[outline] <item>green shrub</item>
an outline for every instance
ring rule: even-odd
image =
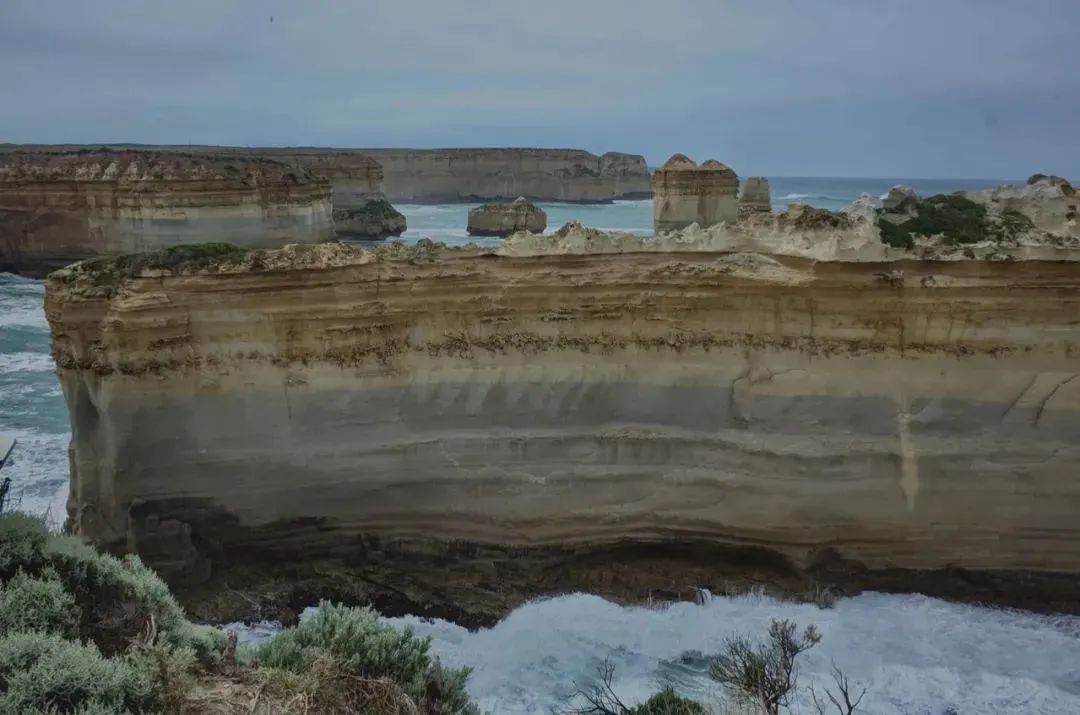
[[[46,558],[82,609],[80,632],[83,638],[93,641],[107,653],[120,653],[152,624],[171,646],[192,648],[203,662],[214,662],[226,645],[227,636],[217,629],[196,626],[189,622],[166,584],[134,555],[120,558],[100,553],[77,538],[69,536],[53,536],[46,546]]]
[[[7,635],[0,640],[0,713],[56,712],[67,713],[89,708],[107,712],[143,712],[156,710],[152,681],[148,676],[126,660],[105,658],[94,645],[84,645],[53,635],[25,632]]]
[[[916,216],[898,224],[883,220],[878,221],[882,241],[889,245],[907,249],[913,248],[913,236],[942,236],[947,244],[968,244],[986,240],[999,241],[1013,238],[1034,228],[1033,222],[1025,215],[1014,210],[1004,210],[997,220],[991,220],[986,207],[959,194],[931,196],[919,204]]]
[[[43,565],[43,552],[50,535],[42,519],[15,512],[0,515],[0,580],[11,579],[19,570],[34,573]]]
[[[669,686],[652,696],[649,700],[642,704],[627,710],[628,715],[707,715],[708,711],[701,703],[680,696]]]
[[[247,255],[247,250],[231,244],[222,242],[208,242],[199,244],[186,244],[148,252],[101,257],[87,260],[62,269],[54,275],[63,279],[67,284],[72,285],[84,280],[112,295],[125,281],[138,275],[145,270],[165,270],[176,273],[205,269],[238,263]]]
[[[56,634],[65,637],[74,637],[78,636],[79,610],[72,595],[65,591],[63,584],[53,575],[45,578],[33,577],[21,572],[0,588],[0,635],[18,631],[37,631]]]
[[[325,657],[331,658],[337,666],[354,677],[371,681],[386,678],[400,686],[409,697],[426,711],[449,714],[476,712],[464,688],[469,669],[445,669],[429,655],[430,640],[416,637],[408,630],[401,632],[380,621],[377,614],[369,608],[354,608],[323,602],[315,615],[284,631],[255,650],[251,655],[259,665],[296,673],[305,673]]]

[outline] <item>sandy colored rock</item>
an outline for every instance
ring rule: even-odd
[[[682,229],[694,224],[706,227],[721,223],[735,223],[739,218],[738,197],[739,182],[735,172],[720,162],[709,160],[698,166],[685,155],[675,154],[652,176],[654,229],[657,233]]]
[[[916,211],[920,200],[917,194],[911,187],[904,185],[897,185],[890,188],[882,202],[883,213],[905,217],[913,215]]]
[[[1037,229],[1056,235],[1080,238],[1080,198],[1070,184],[1059,177],[1040,177],[1036,175],[1032,183],[1022,186],[1007,185],[985,190],[964,192],[964,196],[975,202],[985,205],[992,215],[1000,215],[1007,211],[1015,211],[1029,218]]]
[[[743,182],[739,197],[739,217],[744,218],[755,213],[769,213],[772,209],[769,183],[767,178],[759,177],[748,177]]]
[[[521,196],[537,201],[605,202],[622,198],[647,198],[650,194],[648,168],[642,155],[609,153],[599,156],[585,151],[566,149],[507,149],[359,149],[379,161],[384,171],[383,190],[392,202],[440,203],[458,201],[509,201]]]
[[[342,238],[361,239],[382,239],[392,236],[400,236],[407,228],[406,218],[385,199],[377,196],[369,196],[365,199],[358,200],[348,208],[335,208],[333,214],[337,235]]]
[[[531,595],[583,588],[625,596],[688,594],[747,576],[933,592],[1045,607],[1074,603],[1080,558],[1080,489],[1075,478],[1080,446],[1080,263],[1032,261],[848,262],[693,250],[501,254],[429,244],[362,251],[332,244],[257,252],[226,268],[154,269],[121,275],[105,292],[96,284],[102,265],[61,270],[46,282],[46,306],[58,372],[72,417],[70,517],[74,531],[112,548],[160,556],[162,542],[191,563],[165,562],[167,576],[181,586],[213,573],[236,589],[250,569],[262,569],[279,590],[304,571],[320,584],[290,597],[344,592],[354,584],[433,614],[496,613]],[[608,238],[572,226],[555,241],[605,242]]]
[[[279,247],[289,242],[319,242],[333,237],[330,183],[304,169],[279,162],[199,155],[135,152],[79,152],[67,154],[0,153],[0,269],[38,275],[80,259],[212,240],[230,242],[246,248]]]
[[[542,233],[546,227],[546,213],[523,197],[520,197],[511,203],[489,204],[469,209],[467,229],[469,236],[506,236],[519,231],[534,233]]]

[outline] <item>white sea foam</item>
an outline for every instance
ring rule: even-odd
[[[531,603],[516,610],[493,628],[472,632],[446,622],[405,618],[389,619],[391,623],[433,637],[433,652],[448,664],[474,666],[468,688],[484,711],[513,714],[546,713],[563,704],[576,684],[585,684],[606,658],[616,666],[616,690],[626,701],[640,701],[668,682],[689,696],[715,700],[720,695],[706,675],[705,657],[717,651],[725,637],[734,633],[764,634],[771,618],[791,618],[802,624],[815,623],[824,635],[821,644],[806,655],[802,668],[803,685],[827,685],[831,661],[868,688],[864,711],[881,715],[941,714],[950,707],[961,713],[1063,713],[1080,711],[1080,617],[1052,617],[959,605],[920,596],[866,594],[838,602],[830,611],[756,596],[713,598],[701,605],[678,603],[662,609],[626,608],[588,595],[572,595]],[[804,691],[791,712],[816,712]]]
[[[42,352],[15,352],[13,353],[0,353],[0,373],[9,372],[51,372],[54,368],[54,362],[50,354]]]
[[[0,430],[16,439],[16,446],[3,470],[3,476],[12,480],[9,505],[28,513],[45,517],[52,526],[57,527],[61,525],[66,516],[66,502],[68,494],[68,461],[66,448],[69,440],[68,433],[46,433],[30,429],[13,429],[0,423]]]

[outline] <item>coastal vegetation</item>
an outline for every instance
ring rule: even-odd
[[[382,623],[372,610],[323,603],[317,614],[259,647],[242,648],[222,629],[191,623],[163,581],[133,556],[119,558],[98,552],[74,536],[50,533],[41,520],[18,513],[0,514],[0,713],[102,715],[106,713],[271,713],[314,712],[464,715],[478,712],[465,691],[468,669],[446,669],[429,654],[430,641]]]
[[[430,653],[430,640],[385,624],[374,610],[323,602],[315,613],[256,647],[238,647],[235,636],[220,628],[192,624],[163,581],[134,556],[117,557],[100,553],[76,537],[50,532],[40,519],[15,512],[0,515],[0,714],[83,715],[162,713],[371,713],[409,715],[480,715],[466,690],[469,668],[446,668]],[[799,633],[794,622],[776,621],[761,644],[745,636],[731,637],[710,661],[710,676],[729,696],[719,707],[689,699],[666,686],[639,705],[625,705],[613,688],[614,667],[606,663],[597,682],[575,694],[574,715],[705,715],[745,711],[778,715],[798,690],[797,657],[822,639],[813,625]],[[821,714],[829,702],[843,715],[854,714],[862,697],[839,670],[834,671],[835,688],[812,694]]]
[[[895,222],[883,218],[878,221],[883,242],[894,247],[909,249],[914,247],[914,236],[940,236],[946,245],[970,244],[988,240],[997,242],[1013,238],[1034,228],[1031,219],[1016,210],[1004,210],[997,216],[991,216],[986,206],[959,194],[933,195],[916,204],[915,215],[900,222]]]

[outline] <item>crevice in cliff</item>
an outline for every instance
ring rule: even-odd
[[[1080,374],[1075,374],[1061,381],[1041,402],[1038,407],[1032,424],[1037,427],[1041,419],[1048,404],[1061,389],[1076,379],[1080,378]]]

